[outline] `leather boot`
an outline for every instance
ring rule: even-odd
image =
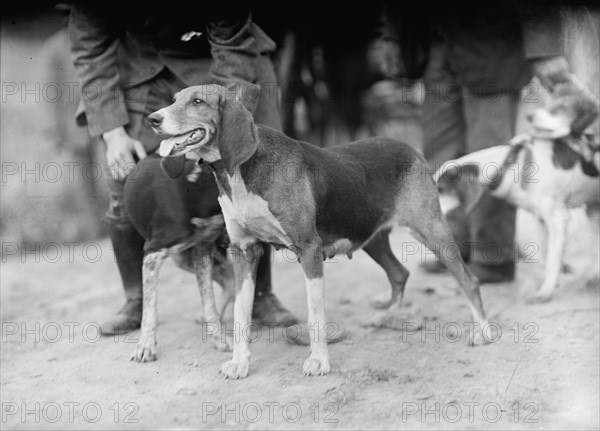
[[[141,324],[143,304],[143,295],[142,272],[144,239],[129,222],[114,222],[109,225],[109,232],[126,297],[126,304],[112,317],[100,325],[101,334],[106,336],[126,333],[139,328]]]
[[[264,250],[264,255],[260,258],[257,270],[255,294],[252,317],[255,322],[264,325],[271,325],[290,326],[298,323],[298,319],[282,305],[276,296],[272,293],[271,276],[271,248],[268,244],[263,244]]]

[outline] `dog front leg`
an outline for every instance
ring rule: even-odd
[[[535,295],[527,300],[528,303],[546,302],[550,300],[556,287],[561,270],[565,243],[567,226],[570,215],[568,209],[562,207],[558,208],[555,207],[547,210],[544,218],[548,231],[547,254],[546,258],[545,279],[542,285]]]
[[[158,251],[149,253],[144,256],[142,272],[143,274],[143,313],[141,325],[140,337],[136,349],[130,359],[139,362],[148,362],[156,360],[156,331],[158,319],[157,300],[157,288],[159,272],[162,265],[168,254],[166,248]]]
[[[249,341],[245,334],[250,327],[254,296],[256,271],[259,259],[263,252],[262,245],[255,243],[247,246],[245,250],[241,249],[239,244],[232,245],[231,249],[234,261],[235,295],[234,305],[233,352],[232,359],[221,366],[220,373],[226,378],[235,379],[244,378],[248,375],[250,355],[249,346]]]
[[[213,286],[213,244],[201,244],[193,248],[193,262],[200,295],[202,303],[204,321],[209,325],[213,326],[214,331],[211,331],[211,340],[216,349],[220,351],[230,351],[230,346],[222,330],[222,323],[216,307],[216,303]]]
[[[308,307],[308,328],[310,336],[310,356],[305,361],[303,365],[303,374],[306,376],[327,374],[331,371],[329,359],[326,336],[326,324],[324,300],[323,263],[321,247],[315,246],[304,250],[302,254],[301,261],[305,277]]]

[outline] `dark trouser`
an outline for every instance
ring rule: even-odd
[[[458,84],[456,78],[457,74],[450,65],[447,46],[443,43],[435,43],[431,49],[430,60],[425,77],[426,94],[423,118],[424,144],[424,155],[434,170],[444,162],[474,151],[506,143],[514,135],[519,93],[514,91],[500,91],[484,94],[476,94],[472,88]],[[474,263],[485,265],[502,265],[514,262],[514,247],[516,210],[512,206],[485,194],[481,201],[468,216],[456,211],[450,211],[446,216],[464,257]],[[488,88],[494,88],[491,82]]]
[[[124,182],[116,181],[109,175],[110,202],[106,217],[117,263],[128,302],[142,300],[142,268],[144,240],[133,226],[125,210],[124,203]],[[131,91],[131,99],[127,100],[130,122],[125,128],[129,135],[143,144],[148,154],[156,151],[162,138],[153,132],[147,118],[149,114],[170,104],[175,93],[188,86],[188,84],[180,79],[168,70],[164,70],[150,81],[140,85]],[[271,91],[262,95],[254,115],[256,121],[277,129],[281,129],[276,96],[272,85],[276,82],[274,71],[268,57],[259,62],[259,67],[261,79]],[[255,295],[259,296],[271,291],[270,246],[265,246],[265,252],[258,265]],[[189,85],[209,84],[208,70],[211,60],[207,60],[204,64],[199,64],[198,80]]]

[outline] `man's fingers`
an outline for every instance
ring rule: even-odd
[[[135,169],[136,163],[131,152],[125,151],[120,158],[120,169],[122,173],[122,177],[119,179],[124,180],[127,175],[128,175]]]
[[[137,141],[133,141],[134,145],[134,149],[139,159],[140,160],[144,159],[147,155],[147,154],[141,142]]]

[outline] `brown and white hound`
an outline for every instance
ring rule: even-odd
[[[463,206],[467,214],[486,191],[491,194],[533,214],[544,223],[548,236],[545,275],[545,279],[535,295],[526,298],[526,302],[545,302],[550,300],[558,283],[566,239],[566,230],[572,208],[585,206],[592,221],[592,230],[598,238],[598,211],[600,204],[600,154],[598,100],[574,83],[566,83],[557,89],[554,100],[548,107],[538,109],[528,116],[531,126],[531,133],[515,136],[508,145],[496,146],[471,153],[458,159],[447,162],[440,167],[435,176],[441,196],[454,198],[449,207]],[[593,278],[597,279],[598,266],[596,261]]]
[[[251,321],[256,263],[261,250],[258,240],[293,250],[304,270],[308,304],[308,324],[311,329],[310,357],[303,364],[304,375],[323,375],[331,371],[325,335],[326,321],[324,305],[323,260],[338,254],[348,254],[362,248],[385,270],[392,285],[392,295],[388,307],[400,307],[409,273],[392,254],[388,237],[391,229],[400,225],[409,227],[417,238],[439,255],[466,293],[474,319],[482,328],[487,323],[480,296],[478,280],[469,271],[462,260],[441,212],[437,189],[424,159],[408,145],[392,139],[374,138],[325,149],[294,140],[273,129],[254,123],[250,111],[242,104],[244,92],[236,93],[216,85],[189,87],[176,94],[173,104],[150,115],[155,132],[171,136],[161,144],[160,154],[169,157],[177,175],[177,161],[185,153],[196,153],[212,169],[219,187],[219,202],[222,208],[233,252],[236,290],[234,309],[235,328],[233,358],[220,368],[224,378],[244,378],[248,375],[250,354],[248,341],[242,334]],[[470,338],[471,344],[484,344],[482,331],[475,331]]]

